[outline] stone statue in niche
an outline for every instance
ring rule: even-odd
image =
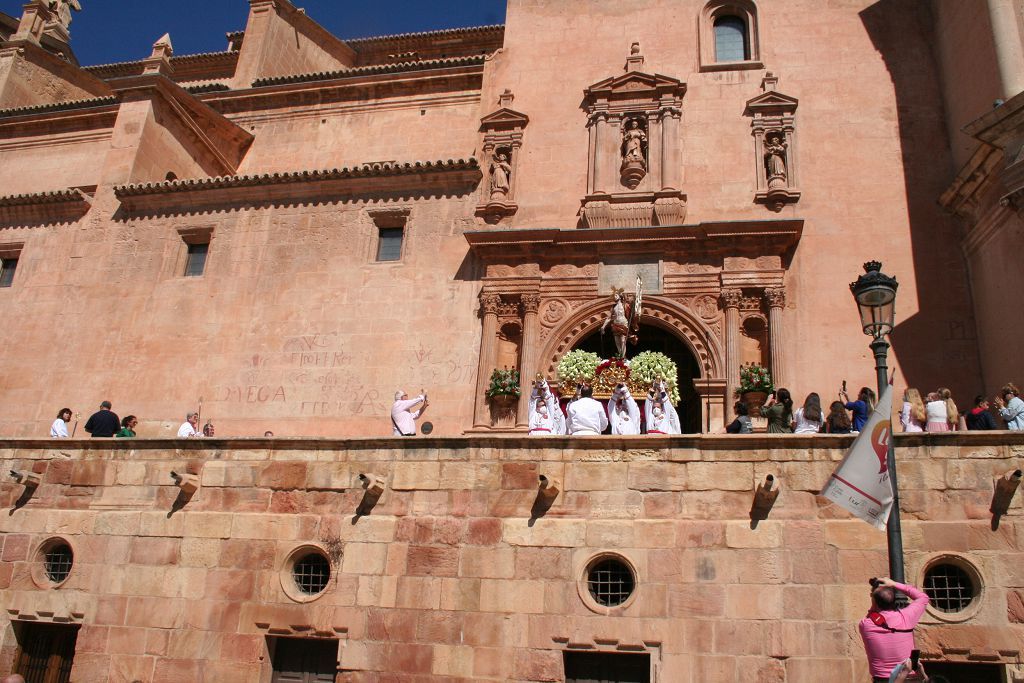
[[[631,189],[635,188],[645,176],[647,171],[646,157],[647,135],[642,125],[641,119],[634,117],[625,120],[622,136],[622,162],[620,170],[623,183]]]
[[[774,131],[767,134],[765,140],[765,166],[768,188],[773,189],[786,186],[788,176],[786,162],[786,153],[787,145],[782,133],[778,131]]]
[[[491,182],[491,199],[500,199],[505,197],[509,194],[512,169],[511,165],[508,160],[508,156],[504,152],[499,152],[494,155],[490,166]]]

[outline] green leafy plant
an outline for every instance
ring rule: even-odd
[[[520,374],[518,370],[514,368],[511,369],[507,368],[501,369],[494,369],[490,378],[490,384],[486,392],[487,397],[508,396],[518,397],[520,394]]]
[[[668,356],[659,352],[646,351],[638,354],[630,360],[631,379],[638,381],[644,385],[649,386],[659,377],[665,380],[670,398],[673,404],[678,404],[680,397],[677,384],[678,370],[676,365]]]
[[[576,349],[568,352],[560,359],[557,368],[559,378],[564,386],[576,384],[581,381],[592,382],[596,375],[596,368],[601,360],[596,353]]]
[[[740,383],[737,393],[741,394],[749,392],[758,392],[771,393],[774,389],[773,382],[769,371],[762,366],[752,363],[747,365],[742,366],[740,372]]]

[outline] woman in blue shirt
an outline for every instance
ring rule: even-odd
[[[839,395],[840,399],[844,402],[844,407],[852,412],[852,424],[853,430],[858,432],[862,430],[867,421],[869,416],[875,405],[876,401],[876,396],[874,391],[867,387],[862,387],[858,395],[858,400],[851,402],[845,390],[840,390]]]

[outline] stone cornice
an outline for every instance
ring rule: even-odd
[[[6,223],[26,221],[43,223],[76,219],[87,212],[91,206],[92,199],[78,188],[64,189],[31,193],[0,196],[0,222]]]
[[[554,228],[472,231],[464,234],[472,250],[483,256],[507,257],[510,250],[548,250],[555,248],[577,249],[588,246],[599,248],[615,247],[624,251],[639,251],[653,249],[678,249],[695,252],[727,246],[736,251],[748,244],[752,249],[771,253],[788,254],[796,247],[802,233],[803,219],[766,219],[745,221],[709,222],[693,225],[657,226],[619,228],[558,229]]]
[[[536,460],[537,439],[523,434],[474,434],[464,436],[442,437],[419,436],[413,439],[396,437],[344,438],[307,437],[172,439],[168,438],[102,439],[75,439],[56,442],[52,439],[3,437],[0,441],[0,449],[17,449],[19,459],[49,459],[55,451],[70,457],[121,459],[126,451],[143,458],[167,458],[168,451],[177,454],[209,452],[211,459],[232,460],[232,451],[259,451],[268,459],[287,459],[287,451],[336,451],[338,460],[347,460],[347,451],[362,459],[366,451],[389,450],[396,459],[407,460],[403,453],[407,450],[422,454],[425,449],[461,452],[493,448],[522,452],[520,458]],[[629,453],[635,450],[644,461],[695,461],[766,462],[766,452],[786,453],[785,461],[826,459],[839,463],[854,440],[854,435],[757,433],[745,435],[716,434],[665,436],[609,436],[589,437],[549,436],[544,439],[545,448],[561,450],[563,461],[606,459],[613,452],[620,452],[623,461],[630,461]],[[1024,433],[1003,430],[937,433],[897,433],[893,435],[896,448],[917,449],[972,447],[1018,449],[1024,446]],[[986,451],[971,452],[958,457],[991,460],[992,454]],[[903,457],[928,458],[929,454],[907,450]],[[245,453],[241,459],[250,462],[253,455]],[[466,460],[461,454],[455,454],[454,459]],[[513,452],[508,459],[517,459]]]
[[[398,73],[407,73],[439,69],[446,69],[471,66],[483,66],[485,62],[485,56],[462,57],[405,62],[391,64],[366,66],[334,71],[257,79],[253,84],[253,88],[259,88],[300,83],[328,81],[372,75],[378,75]]]

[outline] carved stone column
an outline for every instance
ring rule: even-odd
[[[765,289],[765,298],[769,307],[769,340],[772,376],[776,387],[786,386],[784,332],[782,320],[782,314],[785,303],[785,289]]]
[[[673,107],[667,107],[661,110],[662,132],[662,190],[679,190],[682,184],[680,176],[681,168],[679,161],[679,123],[681,115],[681,110]]]
[[[523,294],[521,298],[523,313],[523,322],[520,365],[521,394],[519,404],[517,426],[528,426],[528,410],[530,387],[537,370],[537,356],[540,333],[538,315],[540,300],[540,294]]]
[[[608,171],[603,167],[608,164],[604,152],[607,146],[608,130],[608,116],[606,112],[597,112],[594,116],[593,130],[594,134],[594,156],[592,160],[593,165],[593,193],[606,193],[609,188],[605,186],[609,182]]]
[[[726,363],[726,404],[732,400],[738,387],[740,370],[740,325],[739,308],[742,297],[741,291],[737,289],[722,290],[721,300],[725,313]],[[727,406],[726,413],[726,422],[731,412]]]
[[[488,407],[485,392],[488,386],[491,373],[495,366],[496,340],[498,317],[498,308],[501,302],[499,294],[491,293],[481,293],[480,298],[482,318],[482,328],[475,402],[474,427],[487,427],[489,423]]]

